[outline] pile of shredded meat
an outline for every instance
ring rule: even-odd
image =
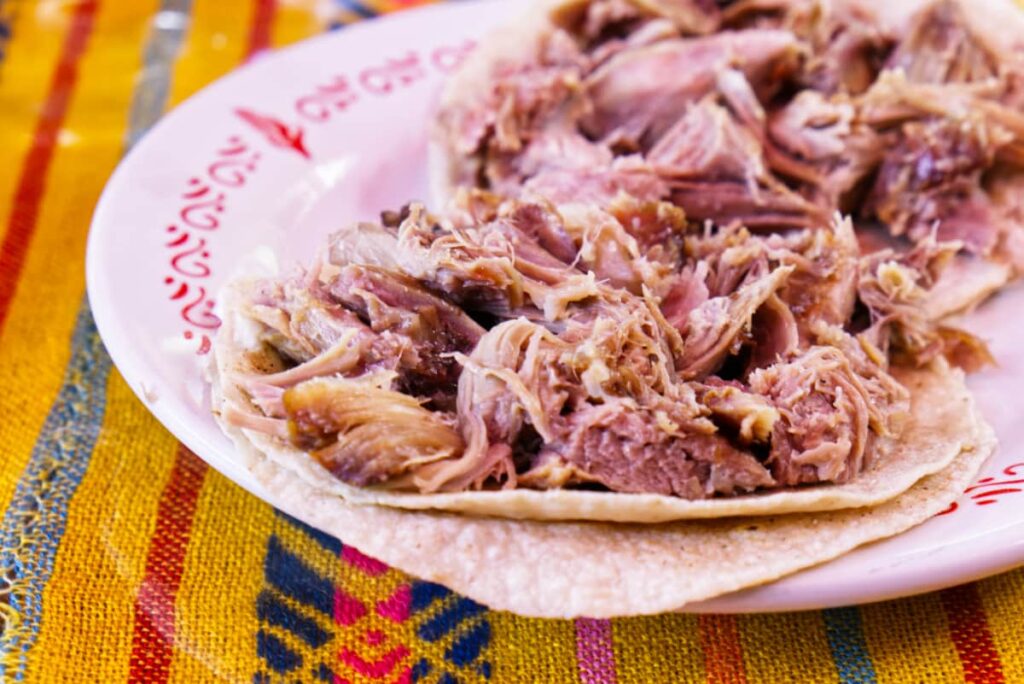
[[[415,204],[337,233],[311,269],[291,276],[250,282],[235,313],[255,338],[260,372],[224,379],[245,390],[250,405],[224,410],[229,424],[275,436],[312,455],[336,477],[352,485],[424,492],[522,487],[540,489],[570,487],[652,493],[697,499],[807,484],[848,482],[877,457],[881,441],[897,438],[909,407],[909,393],[888,372],[890,359],[922,365],[943,354],[966,367],[985,361],[985,347],[965,333],[941,327],[922,314],[920,302],[956,246],[929,237],[908,253],[880,252],[861,258],[851,222],[837,216],[771,233],[755,232],[736,221],[717,227],[689,219],[677,205],[618,187],[614,195],[588,202],[505,198],[483,190],[463,190],[446,216],[435,216]],[[772,187],[758,173],[736,185],[767,196]],[[720,116],[710,105],[694,116]]]
[[[606,203],[623,190],[644,201],[669,200],[694,221],[738,222],[753,231],[821,227],[838,210],[851,215],[857,228],[886,228],[897,251],[911,251],[931,241],[956,244],[957,249],[1024,271],[1021,226],[1024,185],[1024,67],[1020,50],[999,49],[991,35],[973,25],[959,1],[939,0],[924,5],[909,19],[897,21],[878,16],[879,11],[898,13],[900,4],[856,0],[739,0],[718,3],[699,0],[566,0],[551,10],[555,31],[521,41],[529,48],[499,62],[490,87],[441,111],[441,128],[456,164],[456,181],[516,197]]]

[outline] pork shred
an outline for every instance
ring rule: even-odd
[[[972,9],[966,0],[925,0],[910,14],[900,4],[863,0],[738,0],[728,3],[594,0],[556,3],[551,10],[554,29],[489,75],[491,84],[440,111],[440,140],[454,160],[454,181],[521,197],[539,193],[558,201],[609,202],[620,190],[648,200],[666,200],[685,210],[690,220],[740,224],[755,232],[821,227],[837,210],[850,215],[857,227],[882,225],[909,251],[934,236],[941,242],[958,242],[961,255],[1002,262],[1021,274],[1022,225],[1015,195],[999,191],[1024,170],[1024,50],[1010,31]]]
[[[877,444],[897,436],[910,403],[907,391],[889,374],[889,356],[926,364],[940,355],[969,359],[985,352],[975,339],[932,323],[922,312],[921,300],[956,247],[938,241],[911,253],[880,252],[861,258],[850,220],[837,217],[817,227],[768,233],[691,222],[675,204],[618,194],[606,204],[501,198],[485,191],[465,189],[443,216],[414,203],[389,215],[388,225],[359,224],[338,232],[308,271],[249,283],[235,313],[251,344],[263,347],[261,371],[233,379],[248,396],[224,415],[240,427],[265,433],[308,452],[335,476],[351,485],[423,492],[508,488],[585,488],[701,499],[816,483],[844,483],[869,465]]]

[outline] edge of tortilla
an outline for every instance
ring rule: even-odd
[[[311,456],[274,437],[248,430],[239,431],[240,438],[275,462],[316,487],[327,490],[353,504],[374,505],[405,509],[450,511],[472,515],[535,520],[587,520],[640,523],[657,523],[675,520],[740,516],[765,516],[797,512],[834,510],[875,505],[901,494],[919,480],[946,467],[964,447],[961,439],[942,435],[942,426],[960,411],[959,401],[969,398],[962,372],[939,361],[925,371],[911,371],[897,377],[911,390],[912,402],[910,415],[902,440],[876,439],[881,453],[870,454],[872,463],[850,483],[839,485],[821,485],[694,501],[666,495],[572,490],[566,489],[544,490],[521,489],[430,494],[391,492],[348,485],[332,475]],[[241,294],[241,284],[226,289],[222,296],[225,308],[224,322],[214,344],[215,367],[212,378],[215,417],[226,434],[233,431],[220,417],[219,407],[229,401],[242,411],[255,411],[241,387],[221,381],[235,373],[252,374],[261,364],[252,361],[263,352],[248,347],[235,336],[236,301]],[[946,407],[936,414],[934,406]]]

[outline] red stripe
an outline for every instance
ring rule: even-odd
[[[247,60],[259,52],[268,49],[271,43],[271,30],[277,6],[276,0],[254,0],[254,14],[248,37],[246,53]]]
[[[45,190],[47,173],[52,159],[58,136],[63,124],[78,75],[78,64],[85,51],[98,6],[97,0],[83,0],[73,3],[74,9],[70,23],[32,139],[31,145],[23,161],[10,215],[0,249],[0,331],[3,328],[38,220],[39,211]]]
[[[198,496],[208,468],[206,464],[183,446],[179,445],[168,482],[161,495],[158,506],[155,530],[150,542],[146,564],[145,574],[136,597],[134,609],[134,623],[130,661],[129,682],[156,684],[167,681],[174,648],[174,620],[176,596],[180,583]]]
[[[940,595],[949,626],[950,636],[958,653],[964,672],[964,681],[971,684],[1000,684],[1005,682],[1000,656],[995,646],[976,584],[969,584],[941,591]]]
[[[698,615],[698,621],[701,646],[703,650],[707,684],[747,684],[738,629],[735,617],[730,615]]]

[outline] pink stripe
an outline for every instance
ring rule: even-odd
[[[580,618],[575,621],[578,671],[581,684],[613,684],[617,681],[612,635],[612,626],[610,621],[585,618]]]

